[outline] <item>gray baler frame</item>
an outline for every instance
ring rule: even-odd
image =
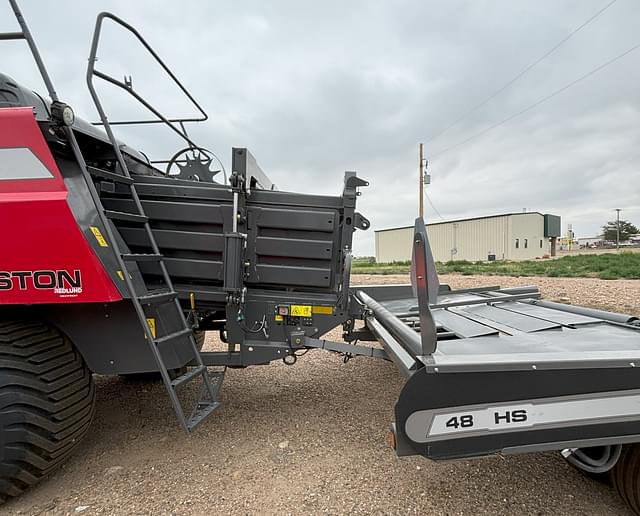
[[[243,366],[266,363],[278,359],[296,360],[296,352],[317,343],[312,340],[354,317],[349,311],[349,275],[353,231],[368,228],[370,223],[355,210],[358,188],[368,184],[351,172],[346,172],[342,197],[312,196],[278,191],[247,149],[237,147],[233,152],[229,187],[212,183],[195,183],[157,176],[152,170],[132,170],[136,190],[145,214],[149,217],[165,265],[183,305],[189,307],[189,316],[198,330],[219,329],[228,343],[228,351],[200,353],[204,365]],[[187,136],[184,123],[204,121],[208,116],[135,28],[110,13],[101,13],[97,20],[89,58],[87,82],[104,128],[115,148],[116,139],[93,82],[95,77],[123,89],[154,115],[156,119],[117,122],[121,124],[164,123],[196,150],[200,147]],[[132,77],[121,81],[95,69],[103,23],[108,20],[132,33],[203,116],[197,119],[169,119],[134,90]],[[98,185],[101,205],[110,210],[129,213],[133,207],[124,185]],[[128,270],[134,283],[154,289],[162,288],[162,277],[152,264],[141,264]],[[140,253],[152,252],[140,237],[141,229],[121,224],[115,230],[123,240],[120,247]],[[283,316],[282,322],[275,319],[279,311],[294,306],[305,307],[315,312],[306,317]],[[118,160],[121,168],[130,168],[123,155]],[[354,353],[364,350],[354,347]]]
[[[370,223],[355,210],[359,187],[368,185],[353,172],[346,172],[342,196],[318,196],[279,191],[246,148],[233,149],[231,185],[189,181],[164,175],[142,154],[116,140],[111,125],[165,124],[194,150],[200,147],[186,134],[185,123],[206,121],[206,113],[135,28],[110,13],[101,13],[96,23],[87,72],[87,82],[101,119],[106,134],[77,118],[72,128],[59,128],[50,116],[50,104],[3,76],[0,81],[16,100],[11,106],[35,105],[34,112],[70,190],[68,202],[82,231],[126,301],[104,305],[30,306],[19,310],[46,319],[63,330],[75,342],[93,371],[105,374],[121,374],[157,370],[158,365],[149,351],[146,322],[141,333],[135,312],[135,292],[175,291],[189,322],[195,330],[219,330],[229,343],[227,351],[200,354],[206,365],[241,366],[264,363],[287,356],[294,361],[296,352],[311,344],[329,349],[329,342],[312,340],[339,324],[351,325],[349,278],[352,236],[355,229],[367,229]],[[96,69],[101,31],[106,20],[133,34],[198,110],[199,117],[167,118],[136,91],[131,76],[122,82]],[[96,77],[124,90],[156,117],[150,120],[109,121],[93,82]],[[32,37],[15,1],[9,0],[23,32],[3,34],[0,39],[26,39],[53,101],[60,102]],[[166,368],[178,368],[192,361],[189,339],[164,342],[162,352]],[[144,316],[155,319],[158,330],[170,333],[180,323],[171,309],[143,304]],[[291,316],[281,323],[273,319],[278,305],[296,305],[322,308],[305,321]],[[341,352],[379,354],[379,350],[334,343]],[[124,262],[119,256],[162,257],[161,262]],[[138,219],[148,217],[157,252]],[[109,244],[102,247],[93,234],[96,228]],[[114,324],[120,329],[121,338],[114,340],[109,333]],[[136,191],[132,198],[130,180]]]

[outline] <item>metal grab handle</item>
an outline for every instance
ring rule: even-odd
[[[9,32],[7,33],[0,33],[0,40],[13,40],[26,39],[24,33],[20,32]]]
[[[208,115],[186,88],[135,28],[120,18],[108,12],[103,12],[98,15],[94,31],[87,70],[87,81],[89,88],[93,91],[92,77],[96,76],[126,91],[139,101],[150,111],[160,119],[158,120],[142,120],[109,122],[113,125],[140,124],[149,124],[164,123],[168,125],[189,143],[195,145],[182,131],[173,125],[174,123],[187,122],[200,122],[208,120]],[[95,69],[95,64],[97,60],[97,51],[105,18],[119,25],[135,36],[137,39],[185,95],[202,116],[198,117],[168,119],[131,89],[131,83],[127,81],[123,82]]]

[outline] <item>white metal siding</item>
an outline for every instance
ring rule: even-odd
[[[398,229],[379,231],[375,233],[376,259],[377,263],[387,263],[397,261],[407,261],[411,259],[412,243],[414,228],[398,228]]]
[[[505,216],[470,220],[428,225],[427,229],[435,261],[463,260],[476,261],[487,260],[490,254],[494,254],[497,259],[506,259],[508,252],[508,240],[509,218]]]
[[[524,213],[520,215],[512,215],[512,231],[511,235],[512,241],[512,253],[509,259],[518,260],[534,259],[550,253],[550,245],[549,240],[544,238],[544,218],[541,214],[534,213],[526,214]],[[516,238],[520,247],[515,248]],[[542,241],[542,247],[540,247],[540,241]]]
[[[548,239],[544,238],[544,217],[540,213],[531,213],[513,214],[443,223],[427,224],[427,230],[435,261],[445,262],[451,260],[486,261],[491,253],[499,260],[516,260],[533,259],[550,253],[550,245]],[[376,249],[376,260],[380,263],[411,260],[413,227],[379,231],[375,233]],[[518,239],[518,248],[516,248],[516,239]]]

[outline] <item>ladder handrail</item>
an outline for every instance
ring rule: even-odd
[[[124,90],[130,94],[156,116],[159,120],[138,120],[109,122],[113,125],[125,125],[165,123],[192,146],[196,146],[185,133],[175,126],[174,122],[180,123],[189,122],[202,122],[208,120],[208,115],[191,94],[143,37],[135,28],[114,14],[107,12],[101,12],[97,18],[92,41],[87,72],[87,81],[91,90],[93,86],[93,76],[96,76]],[[110,20],[133,34],[154,59],[180,89],[199,112],[200,117],[167,118],[134,91],[130,83],[120,81],[94,68],[97,61],[97,53],[103,26],[105,20]],[[103,118],[97,125],[105,125]]]
[[[13,32],[0,34],[0,40],[13,40],[24,39],[27,43],[50,97],[53,102],[58,102],[59,99],[37,46],[33,37],[18,5],[16,0],[9,0],[9,3],[22,32]]]

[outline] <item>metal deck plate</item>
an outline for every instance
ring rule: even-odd
[[[402,314],[407,314],[413,312],[419,317],[418,302],[417,298],[413,297],[414,298],[397,299],[378,302],[395,315]],[[462,293],[464,294],[439,295],[437,300],[438,304],[444,304],[450,302],[473,301],[486,299],[487,297],[469,293]]]
[[[500,303],[493,306],[525,315],[530,316],[564,325],[571,326],[581,324],[597,323],[600,319],[590,317],[578,314],[556,310],[525,303]]]
[[[432,311],[436,322],[447,330],[451,331],[461,338],[468,338],[492,335],[496,335],[500,332],[496,329],[485,325],[467,318],[448,310],[442,309]]]
[[[444,341],[438,342],[438,351],[429,357],[419,357],[430,371],[437,372],[544,369],[555,368],[608,367],[640,367],[640,332],[634,329],[601,322],[589,326],[531,333],[520,333],[516,336],[503,335]]]
[[[493,306],[489,305],[474,305],[476,306],[460,307],[454,311],[468,316],[472,319],[476,316],[480,317],[522,332],[533,332],[562,327],[557,323],[551,322]],[[512,302],[510,303],[501,303],[502,306],[517,306],[517,303]],[[481,318],[478,322],[482,322]]]

